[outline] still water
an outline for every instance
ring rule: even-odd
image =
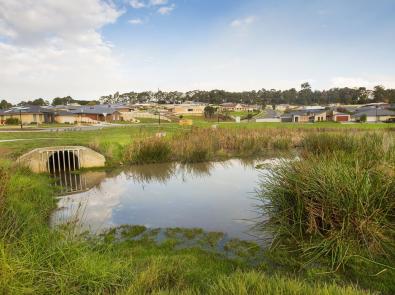
[[[78,175],[59,175],[58,182],[63,194],[59,199],[58,208],[52,217],[52,224],[56,225],[68,222],[76,222],[84,230],[99,232],[108,228],[125,224],[134,225],[144,225],[149,228],[166,228],[170,227],[201,228],[207,231],[218,231],[226,233],[230,237],[248,239],[254,239],[254,234],[251,229],[259,215],[255,207],[260,203],[255,198],[255,190],[258,186],[259,180],[265,177],[266,169],[256,169],[257,165],[266,161],[233,159],[228,161],[182,165],[177,163],[172,163],[134,166],[122,171],[112,172],[89,172]]]

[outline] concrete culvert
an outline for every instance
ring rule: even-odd
[[[89,148],[81,146],[60,146],[58,147],[48,147],[35,149],[21,156],[18,160],[19,163],[28,167],[34,172],[40,173],[43,172],[48,172],[53,173],[65,171],[73,171],[82,168],[88,168],[101,167],[105,166],[105,157]]]
[[[49,155],[47,166],[48,164],[48,169],[50,173],[53,173],[65,171],[74,171],[79,169],[80,167],[80,162],[78,156],[73,152],[75,151],[69,151],[65,150],[67,151],[60,151],[54,152],[50,157]]]

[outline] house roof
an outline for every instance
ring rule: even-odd
[[[78,107],[69,111],[72,113],[77,114],[104,114],[104,113],[108,114],[112,114],[116,112],[118,110],[110,105],[95,105],[93,106],[84,106]]]
[[[369,108],[371,109],[365,109],[354,114],[353,117],[360,117],[364,115],[369,116],[367,117],[385,116],[395,116],[395,112],[387,109],[373,108]]]
[[[299,110],[293,111],[285,115],[284,117],[293,116],[307,116],[312,115],[321,114],[326,112],[326,110],[322,109],[311,109],[307,110]]]
[[[8,115],[20,114],[29,114],[33,113],[34,114],[38,114],[52,112],[52,111],[46,108],[41,106],[32,105],[29,105],[25,106],[21,106],[13,107],[9,109],[5,110],[2,111],[3,115]]]

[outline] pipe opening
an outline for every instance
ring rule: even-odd
[[[80,167],[80,163],[78,157],[75,153],[74,151],[56,151],[49,156],[47,164],[48,169],[50,173],[55,173],[65,171],[71,171],[78,170]]]

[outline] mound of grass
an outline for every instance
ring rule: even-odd
[[[386,281],[384,288],[390,293],[395,290],[395,282],[387,279],[395,274],[395,209],[394,138],[389,134],[347,135],[320,135],[312,134],[304,139],[304,153],[300,161],[285,162],[281,165],[272,168],[271,173],[262,184],[260,195],[263,201],[262,209],[268,218],[263,224],[264,228],[272,232],[275,238],[274,247],[284,246],[289,250],[297,253],[304,264],[329,263],[332,270],[352,269],[354,278],[370,272],[373,277],[376,271],[379,275],[378,280]],[[364,262],[364,269],[356,270],[355,265],[362,265],[360,261]],[[375,279],[363,279],[369,286]]]

